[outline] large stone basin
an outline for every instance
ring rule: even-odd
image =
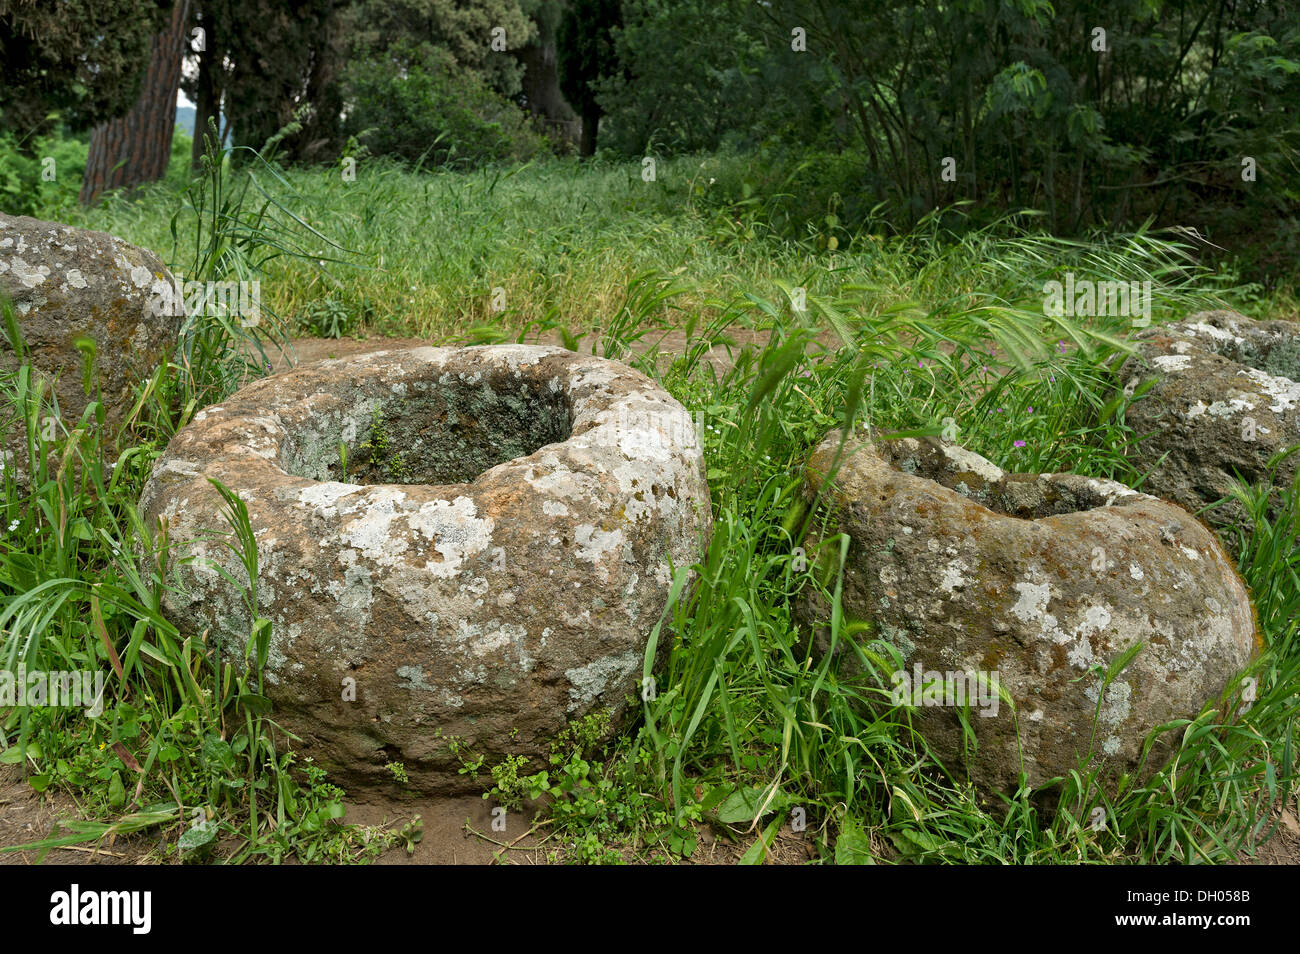
[[[665,612],[673,569],[691,566],[711,528],[711,512],[700,447],[688,412],[648,378],[618,363],[555,348],[513,345],[456,349],[416,348],[321,362],[250,384],[220,405],[204,410],[170,442],[143,493],[141,508],[152,527],[166,526],[183,589],[167,598],[165,611],[185,633],[208,634],[230,660],[242,660],[253,620],[243,594],[204,560],[246,580],[235,558],[204,531],[226,528],[221,499],[209,479],[220,481],[245,500],[258,545],[258,612],[273,623],[267,683],[276,721],[301,739],[297,747],[351,786],[394,780],[390,763],[401,763],[416,790],[449,793],[483,786],[464,774],[450,739],[490,766],[509,754],[528,756],[539,769],[553,736],[571,720],[608,709],[611,732],[640,688],[648,635]]]

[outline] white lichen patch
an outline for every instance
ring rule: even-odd
[[[49,267],[45,265],[30,265],[21,258],[15,256],[9,261],[7,269],[4,262],[0,261],[0,271],[9,270],[15,279],[25,287],[29,289],[44,284],[50,273]]]
[[[602,566],[601,562],[605,556],[621,549],[625,541],[622,530],[603,531],[591,524],[583,524],[576,527],[574,538],[579,547],[575,555],[577,559],[589,562],[596,566],[603,582],[608,582],[609,576],[608,567]]]
[[[1041,635],[1050,636],[1054,639],[1060,632],[1056,617],[1046,612],[1053,595],[1050,583],[1036,583],[1029,581],[1017,581],[1012,588],[1019,594],[1017,600],[1011,607],[1011,613],[1018,619],[1032,628],[1036,627]]]
[[[494,670],[507,676],[512,681],[532,671],[536,663],[526,649],[527,631],[522,625],[493,619],[481,624],[462,618],[458,623],[454,637],[472,659],[498,658]]]
[[[950,596],[957,590],[964,588],[968,582],[966,574],[971,569],[964,560],[958,558],[951,561],[943,568],[939,582],[940,589]]]
[[[634,651],[628,651],[623,653],[598,659],[583,666],[566,670],[565,674],[570,684],[570,704],[568,708],[570,712],[580,708],[587,708],[612,688],[625,684],[642,665],[644,654]]]
[[[1085,639],[1077,639],[1071,647],[1067,654],[1067,658],[1070,664],[1081,670],[1085,670],[1092,664],[1093,654],[1090,642]]]
[[[955,470],[974,473],[989,483],[995,483],[1001,480],[1006,475],[1004,471],[983,457],[958,445],[950,444],[944,444],[940,446],[944,455],[954,466]]]
[[[1245,339],[1230,332],[1202,322],[1182,324],[1183,331],[1192,337],[1203,336],[1214,340],[1220,346],[1229,342],[1239,347],[1245,344]]]
[[[1089,478],[1086,485],[1094,494],[1103,499],[1105,505],[1111,505],[1116,500],[1122,498],[1144,496],[1138,492],[1118,482],[1102,478]]]
[[[1271,401],[1269,408],[1274,414],[1282,414],[1292,411],[1300,402],[1300,384],[1286,377],[1271,375],[1253,368],[1248,368],[1243,371],[1256,385],[1259,391]]]
[[[1191,367],[1192,359],[1190,355],[1160,355],[1152,358],[1152,362],[1159,370],[1169,373],[1184,371]]]
[[[576,503],[581,507],[597,502],[601,486],[596,476],[590,473],[572,470],[562,464],[554,454],[544,455],[541,463],[544,469],[539,475],[532,467],[525,471],[524,478],[529,485],[540,493]]]
[[[1188,409],[1186,416],[1189,421],[1194,420],[1203,415],[1221,419],[1227,418],[1235,414],[1254,410],[1256,405],[1246,397],[1232,397],[1227,400],[1217,400],[1206,406],[1205,401],[1198,400],[1195,405]]]
[[[342,513],[355,514],[340,527],[339,536],[341,543],[359,550],[364,558],[380,566],[394,567],[409,547],[407,539],[393,530],[393,523],[402,515],[397,506],[407,498],[405,493],[390,487],[376,487],[359,496]]]
[[[1087,607],[1071,636],[1074,644],[1066,656],[1071,664],[1082,670],[1092,665],[1094,657],[1090,637],[1101,634],[1112,623],[1112,612],[1110,606],[1093,604]]]
[[[396,667],[396,674],[400,680],[399,684],[401,688],[408,689],[413,691],[436,692],[437,687],[427,682],[423,671],[420,666],[410,665]]]
[[[328,481],[315,483],[300,490],[297,496],[298,503],[314,510],[320,510],[324,516],[333,516],[337,514],[335,507],[339,500],[350,495],[365,490],[363,486],[340,482]]]
[[[151,478],[157,480],[168,474],[172,474],[190,477],[200,476],[199,465],[195,462],[190,460],[174,458],[160,458],[155,464],[151,472]]]
[[[443,557],[441,562],[429,562],[425,568],[435,577],[448,578],[458,575],[467,559],[483,552],[491,543],[494,521],[489,517],[478,518],[475,502],[469,497],[461,495],[451,501],[437,500],[422,504],[418,510],[407,518],[410,528],[433,541],[433,548]]]

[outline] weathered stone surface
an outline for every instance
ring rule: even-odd
[[[1134,463],[1144,471],[1153,470],[1142,489],[1197,511],[1227,495],[1234,473],[1252,482],[1265,474],[1267,461],[1280,450],[1300,442],[1300,325],[1283,321],[1256,322],[1230,311],[1201,312],[1182,322],[1148,329],[1134,343],[1139,351],[1122,365],[1119,377],[1130,395],[1147,380],[1155,384],[1127,408],[1126,419],[1140,435],[1149,435],[1134,448]],[[1213,521],[1244,521],[1244,511],[1235,501],[1206,515]],[[1296,471],[1294,455],[1279,468],[1280,484],[1288,486]]]
[[[493,765],[507,754],[546,755],[550,739],[570,720],[604,707],[617,719],[639,685],[648,635],[666,608],[671,569],[694,563],[712,522],[702,456],[688,412],[649,379],[620,364],[555,348],[513,345],[457,349],[419,348],[320,362],[248,385],[219,406],[207,408],[172,440],[143,492],[142,511],[153,525],[166,520],[172,542],[190,550],[202,542],[201,528],[223,528],[222,504],[207,478],[218,479],[245,499],[259,546],[260,613],[274,622],[266,689],[276,705],[275,719],[303,739],[302,749],[351,785],[393,780],[384,763],[402,761],[417,789],[452,792],[474,787],[447,748],[452,736]],[[167,598],[167,614],[188,634],[210,630],[230,658],[241,655],[252,624],[240,594],[216,573],[191,564],[180,570],[187,592]],[[209,541],[205,554],[238,575],[235,561]],[[345,679],[355,679],[356,701],[343,701]],[[339,443],[347,445],[347,474],[341,469]]]
[[[847,618],[875,622],[877,635],[900,650],[907,672],[995,673],[1015,708],[974,693],[970,716],[979,746],[965,764],[984,791],[1014,791],[1020,766],[1017,726],[1029,783],[1038,787],[1091,759],[1107,778],[1136,769],[1147,732],[1171,719],[1194,716],[1249,662],[1260,647],[1248,594],[1214,535],[1183,510],[1118,484],[1069,474],[1008,474],[969,450],[933,439],[849,440],[838,472],[827,481],[840,436],[834,433],[816,449],[807,468],[808,493],[823,496],[836,515],[825,533],[847,532],[851,541],[844,577],[843,605]],[[959,723],[953,706],[927,705],[915,711],[924,735],[952,770],[960,772],[963,757]],[[1102,679],[1098,674],[1138,641],[1144,648],[1106,690],[1096,721]],[[810,593],[800,606],[800,616],[817,626],[829,618],[823,601]],[[1145,767],[1153,772],[1170,753],[1164,736]],[[806,545],[813,554],[820,538],[814,534]]]
[[[155,313],[155,288],[169,287],[176,281],[156,255],[107,234],[34,219],[0,214],[0,289],[11,298],[32,367],[59,380],[55,388],[62,417],[69,431],[76,426],[89,400],[83,386],[83,356],[74,343],[83,336],[95,342],[95,381],[105,406],[110,433],[105,436],[108,444],[133,405],[133,387],[175,348],[182,318]],[[13,370],[18,361],[5,335],[0,334],[0,369]]]

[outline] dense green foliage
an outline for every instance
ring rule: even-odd
[[[342,105],[338,83],[344,40],[339,17],[345,5],[341,0],[296,0],[292,3],[265,2],[247,3],[240,0],[200,0],[213,69],[221,75],[215,84],[225,98],[223,110],[231,128],[231,143],[260,150],[281,129],[297,119],[301,125],[280,147],[292,158],[309,161],[330,157],[338,132],[338,115]]]
[[[613,32],[614,68],[606,67],[598,84],[598,103],[609,116],[602,144],[619,154],[679,153],[715,149],[729,142],[752,144],[764,136],[790,134],[799,138],[827,114],[808,114],[809,103],[799,104],[799,129],[784,126],[780,114],[784,92],[764,79],[763,64],[769,55],[765,41],[746,28],[735,0],[719,4],[702,0],[623,0],[620,28]]]
[[[529,125],[523,113],[471,73],[456,71],[448,61],[421,61],[414,49],[394,45],[379,58],[359,61],[349,67],[345,83],[350,110],[342,129],[366,147],[369,153],[414,163],[441,164],[454,161],[476,165],[528,160],[551,148],[539,132]]]
[[[521,88],[522,67],[511,53],[535,39],[538,27],[533,17],[543,11],[543,0],[358,0],[346,15],[356,41],[352,54],[366,56],[404,47],[411,51],[402,58],[427,63],[432,57],[442,58],[454,72],[472,77],[505,97],[515,96]]]
[[[142,66],[147,60],[150,38],[163,26],[172,4],[166,0],[43,0],[0,0],[0,130],[14,133],[20,146],[31,149],[33,140],[51,131],[50,114],[56,114],[75,131],[87,128],[110,116],[126,112],[138,93]]]
[[[194,97],[206,88],[219,104],[233,143],[259,148],[276,136],[278,155],[290,162],[330,163],[364,144],[373,158],[490,163],[529,158],[540,148],[523,108],[524,69],[553,60],[562,94],[582,120],[581,152],[626,158],[734,150],[763,156],[761,192],[796,195],[773,221],[796,238],[830,212],[851,231],[875,223],[904,232],[935,211],[971,202],[949,227],[984,226],[1009,211],[1037,210],[1052,233],[1076,236],[1096,227],[1185,226],[1245,259],[1253,276],[1265,276],[1295,259],[1298,241],[1296,176],[1300,142],[1300,10],[1281,1],[1015,0],[904,3],[720,0],[473,0],[312,0],[308,2],[195,0],[209,51],[185,86]],[[8,81],[0,89],[3,144],[31,155],[36,136],[59,124],[73,131],[120,108],[135,80],[126,65],[141,41],[107,31],[97,42],[92,75],[85,59],[35,61],[88,40],[66,23],[54,24],[49,3],[0,6],[0,40],[23,54],[4,58]],[[102,11],[117,21],[143,23],[156,5],[137,0]],[[553,35],[556,48],[524,58],[521,51]]]
[[[65,220],[80,213],[77,200],[88,149],[85,139],[51,135],[34,140],[32,154],[16,147],[10,134],[0,132],[0,210],[11,215],[28,215],[49,220]],[[171,167],[166,180],[175,189],[188,180],[188,162],[191,146],[191,138],[178,130],[172,141]]]
[[[796,152],[810,147],[851,157],[834,189],[855,196],[854,221],[881,202],[895,226],[908,227],[930,211],[966,198],[977,202],[977,221],[988,221],[1007,209],[1036,208],[1054,232],[1074,234],[1090,226],[1130,227],[1152,216],[1161,224],[1194,224],[1217,241],[1265,220],[1294,254],[1297,192],[1294,184],[1300,133],[1294,105],[1300,95],[1300,14],[1293,5],[1268,0],[1240,3],[1210,0],[1181,4],[1128,1],[1048,3],[1044,0],[997,0],[993,2],[726,2],[699,7],[690,0],[628,0],[617,46],[627,80],[608,84],[602,99],[621,148],[715,148],[730,134],[751,146],[770,139]],[[1253,177],[1243,176],[1245,160],[1253,160]]]

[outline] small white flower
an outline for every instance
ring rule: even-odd
[[[20,524],[20,520],[15,520],[8,526],[8,532],[12,532],[18,528]]]

